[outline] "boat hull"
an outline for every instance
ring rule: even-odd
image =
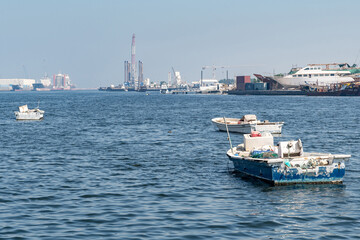
[[[33,112],[27,113],[15,112],[16,120],[42,120],[44,115],[43,113],[39,112]]]
[[[335,91],[320,92],[314,91],[310,91],[305,94],[308,96],[360,96],[360,88],[356,88],[358,89],[347,89]]]
[[[269,132],[273,134],[281,134],[283,124],[285,123],[281,122],[275,122],[269,123],[271,122],[264,123],[266,122],[256,123],[235,124],[239,119],[231,119],[229,118],[230,123],[227,124],[227,129],[228,127],[229,132],[242,133],[250,133],[253,131],[265,132]],[[212,122],[219,130],[220,131],[227,131],[225,122],[223,124],[223,119],[219,118],[215,118],[211,120],[213,121]]]
[[[274,124],[257,124],[254,126],[254,130],[256,131],[263,132],[269,132],[275,134],[281,134],[282,130],[283,123],[276,123]]]
[[[323,86],[345,82],[350,82],[354,81],[354,79],[350,77],[326,77],[318,78],[312,77],[314,78],[304,77],[296,77],[286,76],[284,77],[275,79],[276,81],[285,87],[289,88],[294,87],[299,87],[303,85],[313,84],[316,85]]]
[[[299,167],[288,167],[284,164],[270,164],[266,162],[262,161],[255,161],[244,158],[234,158],[228,155],[230,159],[233,163],[236,172],[240,172],[247,175],[263,180],[272,184],[273,185],[305,184],[309,184],[332,183],[342,183],[345,172],[345,163],[340,161],[327,166],[317,166],[312,169],[302,169]]]
[[[229,124],[227,125],[229,132],[242,133],[250,133],[253,131],[255,131],[255,124]],[[227,131],[226,126],[226,124],[217,122],[213,120],[212,122],[219,130],[220,131]]]

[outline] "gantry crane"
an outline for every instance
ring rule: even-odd
[[[212,76],[214,80],[215,78],[215,73],[216,69],[220,69],[233,68],[252,67],[256,66],[254,65],[246,65],[230,66],[217,66],[213,65],[211,66],[203,66],[201,72],[201,76],[200,85],[202,84],[203,74],[203,70],[210,68],[212,68]],[[228,76],[227,77],[228,79]]]

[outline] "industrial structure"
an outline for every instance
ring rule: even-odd
[[[32,79],[21,79],[17,78],[11,79],[0,79],[0,91],[6,91],[11,90],[15,91],[28,90],[34,90],[38,91],[43,90],[69,90],[75,87],[71,82],[68,74],[62,74],[58,73],[60,74],[53,75],[53,79],[52,79],[46,75],[38,80]]]
[[[142,61],[139,61],[138,64],[138,68],[139,72],[138,77],[138,89],[140,89],[144,87],[145,85],[143,73],[143,65]]]
[[[177,86],[179,87],[182,83],[180,72],[174,70],[173,66],[172,68],[174,75],[174,81],[173,85]]]
[[[130,82],[131,75],[130,68],[131,70],[130,63],[127,61],[125,61],[124,64],[124,84],[125,86],[129,86],[132,85],[131,80]]]
[[[50,88],[52,84],[51,78],[45,73],[44,77],[40,78],[40,80],[38,81],[35,82],[41,84],[45,87],[48,88]]]
[[[71,88],[71,84],[70,79],[68,74],[62,74],[60,73],[56,75],[54,73],[53,78],[53,89],[56,90],[62,90],[69,89]]]
[[[135,70],[137,70],[136,61],[136,50],[135,39],[135,35],[134,33],[132,37],[131,52],[131,62],[125,61],[124,64],[124,85],[126,89],[131,90],[129,89],[139,90],[145,87],[146,85],[144,81],[143,70],[143,65],[142,61],[138,61],[138,72]]]

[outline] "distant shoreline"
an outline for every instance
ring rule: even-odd
[[[60,92],[65,91],[63,92],[68,91],[79,91],[94,90],[98,90],[98,88],[73,88],[75,89],[61,90],[53,90],[51,89],[42,91],[30,90],[20,90],[16,91],[10,90],[0,89],[0,92],[57,92],[62,91]]]

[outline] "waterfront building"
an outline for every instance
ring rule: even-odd
[[[12,90],[12,86],[17,85],[22,89],[27,90],[31,90],[33,85],[34,82],[35,84],[35,79],[21,79],[16,78],[12,79],[0,79],[0,90]]]

